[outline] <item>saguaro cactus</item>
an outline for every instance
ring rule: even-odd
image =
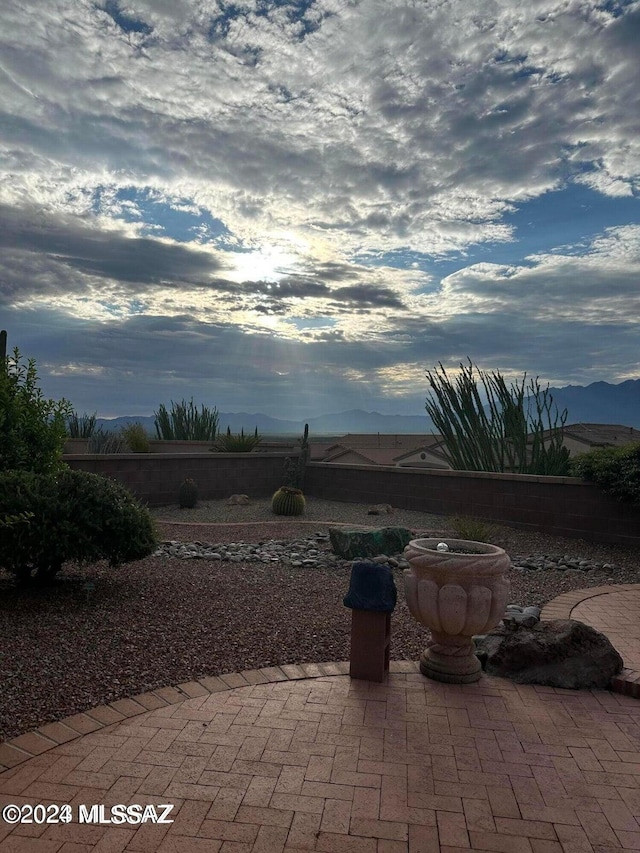
[[[304,481],[306,468],[310,455],[310,449],[308,441],[309,428],[308,423],[305,426],[303,435],[300,441],[301,448],[299,456],[294,460],[289,457],[285,458],[285,464],[284,469],[286,485],[293,487],[300,490],[304,489]]]

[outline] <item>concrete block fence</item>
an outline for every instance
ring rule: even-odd
[[[305,492],[313,497],[363,503],[388,503],[395,507],[445,515],[465,515],[501,522],[519,528],[596,541],[640,546],[640,508],[622,504],[602,492],[597,486],[573,478],[530,475],[416,469],[380,466],[338,465],[334,463],[309,463],[305,480]]]
[[[192,478],[198,483],[200,499],[226,498],[233,494],[244,493],[254,497],[269,497],[282,485],[286,453],[181,453],[168,453],[148,454],[134,453],[120,454],[92,454],[66,455],[62,458],[72,468],[102,475],[119,481],[141,500],[153,507],[177,503],[179,486],[185,478]]]
[[[640,508],[618,503],[592,484],[565,477],[417,469],[382,466],[344,465],[314,462],[307,465],[304,492],[310,497],[367,504],[388,503],[395,507],[443,515],[466,515],[504,523],[519,528],[602,542],[640,546]],[[296,454],[270,452],[225,454],[219,453],[68,455],[63,458],[73,468],[90,471],[118,480],[149,505],[156,506],[176,503],[179,484],[188,476],[198,481],[201,499],[225,498],[235,493],[245,493],[252,497],[269,497],[283,482],[285,458]]]

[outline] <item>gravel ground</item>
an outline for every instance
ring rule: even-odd
[[[0,741],[91,707],[148,690],[209,675],[277,664],[348,659],[350,614],[341,604],[349,582],[349,570],[292,568],[276,564],[236,564],[149,558],[114,570],[102,563],[82,569],[68,564],[52,588],[16,589],[8,575],[0,574]],[[273,521],[269,500],[254,501],[249,507],[227,507],[223,501],[206,502],[191,511],[170,507],[153,509],[163,539],[224,543],[290,539],[329,529],[329,522],[372,526],[403,525],[420,534],[452,535],[445,517],[405,511],[378,517],[367,516],[367,507],[310,499],[303,521]],[[491,540],[512,555],[563,554],[615,564],[618,568],[605,572],[511,572],[512,602],[523,605],[544,604],[562,592],[609,583],[640,583],[640,549],[600,545],[497,527]],[[392,619],[392,659],[417,659],[429,635],[410,615],[405,605],[401,574],[397,572],[398,604]]]

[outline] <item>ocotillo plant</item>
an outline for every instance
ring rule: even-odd
[[[96,429],[96,412],[90,415],[85,412],[80,416],[74,409],[66,419],[66,425],[67,433],[70,438],[77,438],[88,439],[93,435]]]
[[[204,441],[214,441],[217,433],[219,416],[216,408],[210,409],[202,405],[199,412],[192,399],[188,403],[185,399],[180,403],[171,402],[171,412],[168,412],[164,404],[161,404],[158,411],[154,412],[156,432],[158,439],[171,440]]]
[[[566,408],[560,415],[556,407],[554,420],[551,415],[553,404],[548,385],[542,390],[537,377],[526,382],[526,374],[508,388],[505,380],[497,370],[491,373],[475,368],[469,358],[468,365],[460,364],[461,371],[454,383],[440,362],[435,372],[426,371],[433,392],[426,402],[427,412],[445,441],[444,453],[452,467],[457,470],[473,470],[554,475],[567,475],[569,452],[563,446],[563,430],[567,417]],[[474,373],[476,369],[487,399],[485,408]]]

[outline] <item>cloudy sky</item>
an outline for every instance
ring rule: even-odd
[[[153,413],[160,403],[189,398],[224,411],[261,411],[277,417],[301,418],[353,408],[404,414],[424,412],[426,370],[467,360],[514,378],[526,371],[556,386],[640,378],[640,2],[633,0],[98,0],[25,0],[1,5],[0,17],[0,325],[26,356],[36,357],[43,392],[105,417]]]

